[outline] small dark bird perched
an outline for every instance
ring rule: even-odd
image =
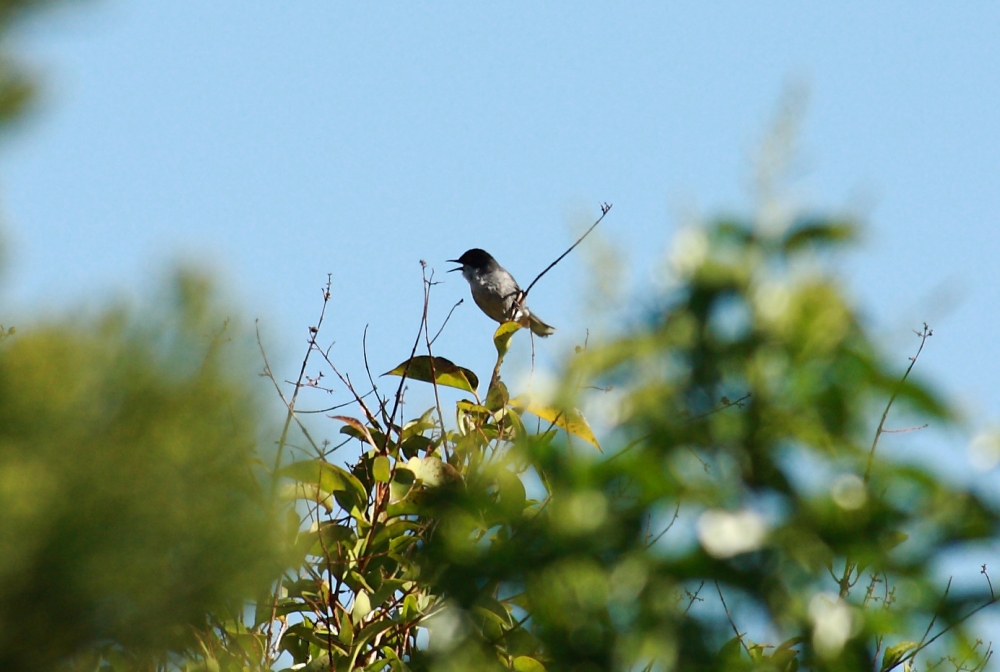
[[[523,299],[523,293],[513,276],[507,271],[488,253],[481,249],[475,248],[467,251],[456,260],[447,261],[461,264],[460,268],[453,268],[448,272],[461,270],[470,287],[474,301],[488,317],[500,323],[513,321],[530,328],[533,333],[541,337],[546,337],[554,333],[555,329],[542,321],[530,311],[526,305],[518,305]]]

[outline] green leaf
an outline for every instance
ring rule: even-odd
[[[490,416],[492,413],[487,407],[467,400],[461,400],[456,403],[456,408],[462,413],[475,415],[480,417],[480,420]]]
[[[417,419],[406,423],[402,428],[401,439],[405,442],[412,437],[422,437],[421,435],[428,430],[435,429],[438,425],[434,418],[435,408],[432,407],[426,411]]]
[[[406,466],[397,468],[394,472],[390,484],[390,503],[394,504],[399,501],[405,499],[413,488],[415,480],[415,475]],[[414,460],[420,458],[410,458]]]
[[[357,571],[352,569],[347,575],[346,582],[353,590],[359,592],[363,589],[371,593],[375,592],[364,576]]]
[[[513,659],[513,667],[516,672],[545,672],[545,667],[537,660],[528,656],[519,656]]]
[[[380,446],[377,445],[368,427],[355,418],[347,416],[328,416],[332,419],[342,422],[354,430],[351,434],[360,438],[365,441],[377,451],[380,450]]]
[[[433,444],[432,440],[425,436],[417,434],[407,438],[402,442],[401,447],[403,454],[407,459],[418,455],[422,452],[428,452]]]
[[[521,327],[517,322],[505,322],[498,327],[494,334],[493,339],[498,355],[498,363],[503,360],[507,352],[514,333],[518,331]]]
[[[372,542],[372,547],[378,549],[383,544],[396,538],[404,535],[408,532],[414,532],[422,529],[427,524],[416,521],[408,520],[401,520],[386,525],[376,533]]]
[[[349,615],[345,612],[341,614],[341,625],[337,637],[342,643],[350,647],[353,643],[354,639],[354,633],[353,624]]]
[[[541,649],[541,645],[537,638],[520,626],[516,626],[506,632],[504,638],[505,647],[510,655],[517,656],[533,654]]]
[[[509,425],[514,437],[523,438],[529,435],[518,413],[514,412],[508,412],[503,415],[502,421],[505,425]]]
[[[481,595],[475,606],[487,613],[501,625],[509,629],[513,624],[513,620],[509,611],[500,601],[490,595]]]
[[[354,530],[346,526],[334,524],[325,524],[320,528],[323,542],[328,545],[340,543],[353,547],[357,540],[357,536]]]
[[[372,610],[370,599],[367,592],[362,590],[356,594],[353,606],[352,607],[351,614],[355,622],[359,622],[365,618]]]
[[[411,593],[405,597],[403,601],[402,615],[403,621],[412,621],[422,615],[419,606],[416,595]]]
[[[576,409],[560,409],[536,403],[527,394],[523,394],[510,401],[512,406],[520,410],[529,412],[538,417],[559,427],[565,431],[590,443],[600,451],[603,452],[596,438],[582,414]]]
[[[358,632],[356,645],[359,647],[363,646],[372,638],[378,634],[393,627],[396,623],[391,618],[383,618],[372,623],[366,626]]]
[[[329,493],[324,491],[313,484],[303,483],[288,483],[283,485],[279,491],[279,497],[282,501],[293,502],[301,500],[322,506],[329,514],[333,509],[333,498]]]
[[[378,589],[372,596],[370,601],[373,608],[377,608],[381,606],[397,592],[404,589],[411,582],[400,579],[386,579]]]
[[[390,479],[391,472],[389,458],[381,454],[374,459],[372,468],[373,476],[377,482],[388,483]]]
[[[306,460],[289,464],[278,471],[279,476],[290,478],[305,485],[317,486],[322,493],[345,493],[354,497],[358,504],[365,502],[367,498],[367,493],[364,487],[358,479],[344,469],[323,460]]]
[[[780,651],[790,649],[795,646],[806,641],[806,637],[798,636],[797,637],[793,637],[780,644],[776,649],[776,651]]]
[[[741,656],[742,644],[742,640],[738,637],[733,637],[724,644],[720,650],[719,655],[723,662],[734,663],[738,662]]]
[[[314,613],[314,607],[308,603],[295,600],[281,600],[275,607],[275,615],[280,617],[292,613]],[[265,605],[268,609],[268,616],[270,616],[270,603]]]
[[[440,385],[461,389],[474,394],[479,385],[478,377],[470,370],[458,366],[446,358],[420,355],[405,361],[384,375],[405,376],[410,379],[428,382],[435,382]]]
[[[800,653],[792,647],[804,642],[807,638],[799,636],[791,638],[780,644],[775,650],[770,657],[770,662],[777,668],[786,672],[795,672],[798,668],[799,663],[797,657]]]
[[[300,531],[301,521],[299,514],[294,507],[290,507],[286,513],[285,532],[288,543],[294,544],[295,541]]]
[[[890,669],[898,665],[907,653],[915,649],[919,646],[919,642],[907,641],[903,641],[897,645],[887,648],[884,654],[881,668],[881,672],[885,672]]]
[[[488,410],[492,412],[498,411],[506,406],[509,401],[509,393],[507,387],[499,377],[495,377],[491,382],[487,395],[485,405]]]
[[[505,469],[500,469],[496,475],[498,488],[500,497],[499,500],[499,505],[503,512],[508,515],[519,515],[523,512],[526,501],[526,494],[523,482],[518,476]]]
[[[856,238],[857,230],[856,226],[850,222],[825,219],[806,219],[795,223],[784,236],[783,247],[786,252],[794,252],[811,245],[821,245],[842,244],[850,242]]]
[[[884,552],[888,552],[895,548],[904,542],[909,539],[909,535],[905,533],[897,531],[887,531],[880,537],[879,542],[880,549]]]

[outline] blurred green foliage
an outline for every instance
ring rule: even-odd
[[[282,636],[257,623],[269,644],[309,670],[656,670],[761,669],[886,670],[912,667],[916,658],[949,669],[981,669],[993,651],[966,631],[968,615],[997,601],[985,576],[976,591],[953,594],[934,572],[946,554],[997,537],[1000,512],[968,487],[945,482],[932,470],[886,459],[877,448],[883,416],[890,408],[941,428],[954,421],[947,404],[883,358],[824,259],[853,238],[853,225],[838,219],[802,218],[780,228],[734,219],[720,219],[680,234],[669,271],[672,283],[646,321],[603,343],[591,343],[566,364],[563,388],[549,399],[511,396],[501,378],[502,363],[518,325],[502,325],[494,335],[498,358],[484,398],[473,385],[451,414],[438,405],[406,423],[396,417],[403,385],[386,397],[353,389],[360,415],[333,417],[358,442],[363,455],[346,469],[333,464],[325,447],[314,445],[315,458],[283,470],[300,559],[275,595]],[[451,387],[448,370],[422,366],[436,355],[428,351],[394,368],[395,376],[413,368],[419,381]],[[576,404],[603,406],[613,420],[598,454],[595,436]],[[314,340],[303,367],[321,349]],[[915,349],[931,335],[925,327]]]
[[[395,367],[396,391],[363,394],[344,379],[358,413],[330,416],[361,456],[338,465],[336,448],[315,441],[298,418],[298,396],[332,366],[315,328],[293,395],[284,398],[288,423],[276,454],[261,462],[257,453],[261,416],[245,375],[256,366],[240,356],[203,280],[181,275],[162,312],[121,312],[7,333],[0,347],[0,669],[151,670],[395,670],[843,670],[912,668],[915,660],[956,670],[979,669],[993,653],[967,630],[968,616],[997,602],[988,580],[977,591],[951,592],[933,571],[948,552],[997,537],[1000,512],[969,488],[944,481],[932,470],[883,458],[877,446],[883,413],[891,407],[942,426],[954,421],[946,404],[883,360],[838,283],[818,260],[851,237],[843,221],[801,220],[780,231],[726,218],[681,234],[670,272],[673,284],[644,322],[607,341],[582,347],[566,364],[563,387],[551,396],[511,395],[502,379],[504,358],[520,328],[502,324],[492,336],[498,357],[484,395],[475,374],[431,353],[427,322],[420,324],[427,351]],[[446,416],[441,402],[407,422],[398,418],[407,382],[449,387],[465,395]],[[577,406],[606,408],[601,443]],[[281,457],[291,446],[314,453],[287,464]],[[269,513],[276,498],[284,508],[281,521]]]
[[[80,317],[47,324],[0,327],[0,668],[6,672],[49,670],[58,668],[94,669],[101,659],[119,669],[163,669],[188,651],[201,648],[222,615],[237,610],[273,579],[280,559],[270,498],[253,472],[261,424],[258,404],[250,393],[249,360],[240,358],[206,282],[193,275],[181,275],[161,311],[112,310],[98,317]],[[31,76],[10,51],[9,28],[27,12],[48,3],[43,0],[0,0],[0,129],[5,129],[26,110],[35,89]]]
[[[54,4],[53,0],[0,0],[0,130],[22,116],[35,95],[35,84],[32,72],[18,61],[9,47],[9,31],[18,20],[42,7]]]
[[[207,284],[190,275],[178,279],[172,303],[159,312],[112,311],[94,319],[84,318],[20,329],[0,345],[0,670],[51,670],[55,662],[88,647],[125,648],[137,660],[148,654],[155,659],[195,644],[192,632],[209,624],[208,613],[224,613],[266,586],[278,566],[276,530],[266,494],[252,471],[260,426],[256,402],[248,390],[247,359],[234,358],[222,317],[210,307]]]

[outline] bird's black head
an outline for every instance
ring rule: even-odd
[[[478,248],[474,248],[465,252],[457,260],[448,260],[449,262],[461,264],[464,267],[469,267],[479,270],[484,270],[497,265],[496,261],[490,254],[483,250]],[[461,268],[450,269],[453,271],[461,270]]]

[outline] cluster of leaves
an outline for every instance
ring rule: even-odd
[[[299,391],[321,384],[305,374],[313,356],[339,376],[315,329],[287,413],[273,465],[252,476],[261,419],[237,371],[245,362],[228,360],[203,284],[189,276],[177,283],[173,312],[158,320],[114,311],[101,319],[4,332],[0,358],[0,658],[3,669],[148,670],[381,670],[839,669],[911,669],[918,655],[950,661],[955,669],[980,669],[993,652],[966,632],[968,616],[997,602],[987,578],[978,592],[953,593],[935,581],[934,564],[966,543],[997,539],[999,515],[994,505],[926,469],[885,459],[877,449],[890,401],[940,425],[951,421],[948,409],[926,389],[883,363],[835,280],[816,270],[815,255],[850,236],[838,222],[800,221],[783,233],[763,233],[751,223],[720,221],[682,237],[673,289],[642,327],[579,351],[567,365],[564,390],[547,399],[511,394],[500,376],[504,357],[521,327],[504,323],[493,336],[498,358],[482,398],[476,374],[432,352],[426,317],[411,356],[389,373],[400,379],[393,394],[359,394],[344,376],[359,413],[330,415],[360,457],[338,465],[335,448],[313,441],[296,408]],[[583,391],[614,411],[601,446],[575,405]],[[427,384],[436,404],[410,421],[400,422],[406,386]],[[311,457],[287,462],[295,427]],[[439,387],[463,393],[446,421]],[[270,512],[275,503],[284,508],[281,523]]]
[[[342,425],[341,432],[361,443],[363,454],[350,468],[342,468],[322,455],[274,469],[281,498],[294,504],[288,510],[290,542],[296,563],[279,582],[271,599],[258,602],[256,620],[250,630],[260,635],[262,648],[275,657],[284,652],[305,669],[415,669],[430,661],[420,638],[430,622],[447,622],[453,600],[436,590],[422,550],[433,537],[453,538],[459,545],[487,543],[486,529],[511,529],[508,519],[528,519],[539,511],[539,503],[528,499],[521,478],[528,464],[515,465],[507,459],[510,446],[528,435],[519,415],[528,410],[597,444],[592,433],[576,412],[565,416],[524,396],[510,400],[499,369],[519,324],[507,322],[498,329],[494,339],[498,356],[486,399],[477,396],[478,378],[473,372],[435,355],[413,356],[387,374],[402,377],[395,395],[372,410],[360,395],[354,395],[363,417],[330,416]],[[496,653],[505,666],[526,670],[543,669],[537,659],[538,643],[529,630],[511,620],[511,603],[479,589],[472,610],[476,631],[496,641]],[[463,390],[475,398],[456,403],[456,429],[446,430],[437,408],[399,426],[395,421],[406,380],[419,380]],[[469,521],[447,515],[453,496],[481,497],[483,518]],[[312,330],[309,354],[325,354],[316,344],[319,329]],[[290,423],[294,417],[294,397],[288,401]]]
[[[363,449],[360,459],[342,469],[315,445],[316,457],[274,470],[290,507],[288,529],[298,559],[268,599],[257,604],[256,632],[268,660],[290,653],[298,670],[623,669],[909,669],[918,654],[952,655],[956,668],[975,669],[992,655],[964,631],[968,615],[997,601],[987,581],[979,592],[953,595],[935,582],[933,567],[943,554],[970,542],[996,538],[1000,516],[992,504],[920,467],[884,460],[871,440],[888,401],[939,425],[952,421],[948,409],[932,394],[883,362],[836,281],[819,270],[817,255],[851,238],[851,227],[839,221],[800,220],[783,232],[763,232],[751,222],[723,220],[683,236],[674,289],[643,327],[579,353],[567,368],[565,389],[549,401],[510,396],[499,374],[517,324],[502,324],[494,336],[498,359],[482,400],[476,374],[432,353],[425,320],[421,327],[428,354],[414,354],[390,373],[404,378],[394,394],[370,404],[347,381],[361,414],[332,416]],[[600,446],[574,405],[582,388],[612,389],[617,423],[608,433],[609,455],[572,447],[577,439]],[[454,424],[444,421],[441,403],[404,424],[395,420],[408,379],[454,388],[472,396],[456,403]],[[526,413],[544,421],[544,428],[529,432]],[[297,422],[292,398],[288,422]]]
[[[800,221],[783,233],[763,233],[750,222],[720,221],[685,238],[675,291],[645,329],[591,349],[574,363],[568,378],[621,389],[618,435],[624,447],[605,461],[582,460],[557,444],[529,439],[516,453],[543,476],[548,498],[545,514],[513,527],[507,538],[456,556],[454,540],[431,539],[426,550],[438,590],[471,609],[470,586],[489,586],[519,597],[547,659],[558,669],[628,669],[654,663],[680,668],[752,666],[872,669],[887,637],[911,635],[884,655],[883,670],[909,662],[931,639],[913,634],[914,622],[935,620],[956,646],[967,646],[960,625],[965,614],[996,599],[985,581],[979,594],[941,597],[931,573],[936,560],[962,542],[996,537],[997,509],[968,491],[945,484],[931,471],[878,459],[871,443],[874,410],[892,398],[927,418],[947,422],[948,411],[925,389],[899,377],[879,357],[835,281],[802,269],[804,259],[849,237],[849,228],[834,221]],[[772,650],[751,643],[727,614],[692,607],[706,583],[720,596],[729,592],[755,615],[755,630],[786,639]],[[650,543],[649,520],[663,519],[663,511],[683,511],[696,522],[699,544]],[[481,500],[458,496],[446,515],[482,519]],[[904,580],[909,590],[887,609],[888,586]],[[896,548],[910,530],[919,530],[920,540]],[[721,648],[724,632],[738,634]],[[453,655],[443,667],[462,667]],[[852,590],[867,575],[867,590]],[[877,584],[887,591],[880,601],[875,590]]]

